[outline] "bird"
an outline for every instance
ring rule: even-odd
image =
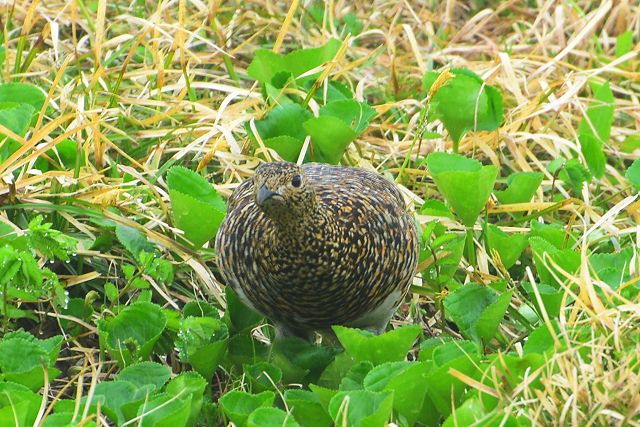
[[[332,324],[367,330],[381,335],[408,292],[419,259],[419,242],[415,220],[408,212],[401,194],[395,184],[374,172],[359,168],[315,163],[298,164],[278,161],[259,164],[252,176],[237,187],[227,201],[227,213],[217,233],[215,245],[218,268],[225,283],[232,288],[244,304],[271,320],[276,330],[276,338],[294,336],[313,341],[316,332],[330,332]]]

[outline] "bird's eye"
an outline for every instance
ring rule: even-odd
[[[291,181],[291,185],[296,188],[299,188],[302,184],[302,177],[299,175],[294,175]]]

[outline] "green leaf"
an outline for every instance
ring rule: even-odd
[[[252,365],[245,364],[243,367],[243,371],[248,378],[252,386],[252,392],[259,392],[267,390],[275,390],[282,379],[282,371],[276,366],[267,362],[259,362]]]
[[[536,221],[530,221],[531,231],[531,237],[540,237],[553,245],[558,249],[571,248],[576,242],[576,238],[573,233],[566,232],[560,224],[546,224]]]
[[[110,356],[115,359],[122,368],[136,361],[147,359],[151,354],[155,344],[164,330],[167,320],[166,316],[160,307],[148,302],[137,302],[125,308],[116,316],[98,322],[98,330],[101,346],[109,351]]]
[[[220,320],[210,317],[188,317],[180,322],[180,329],[175,344],[179,351],[180,359],[184,362],[190,363],[195,370],[208,380],[213,377],[220,361],[226,352],[228,345],[229,334],[227,325]]]
[[[496,334],[499,326],[509,306],[513,292],[513,290],[500,295],[497,300],[492,303],[483,311],[476,324],[475,329],[480,339],[485,343],[491,340]]]
[[[258,408],[263,407],[272,407],[276,395],[270,391],[265,391],[259,394],[253,395],[240,391],[230,391],[219,399],[220,406],[230,421],[234,422],[238,427],[242,427],[246,426],[249,415]]]
[[[529,335],[526,342],[523,347],[523,354],[526,355],[533,353],[543,354],[550,353],[555,351],[555,342],[547,324],[543,323],[532,332]],[[555,320],[552,320],[552,325],[557,336],[560,330]]]
[[[280,409],[271,407],[261,407],[252,412],[247,419],[247,427],[299,427],[300,425],[296,421],[292,415]]]
[[[442,366],[452,361],[461,357],[470,355],[479,357],[481,354],[481,350],[476,342],[468,340],[453,339],[443,342],[439,339],[432,339],[437,343],[433,347],[425,348],[421,345],[420,360],[425,361],[430,360],[436,366]]]
[[[323,407],[318,396],[314,393],[306,390],[291,389],[287,389],[284,393],[285,400],[295,419],[300,423],[306,427],[329,427],[333,425],[332,420],[328,413]]]
[[[370,119],[376,115],[376,111],[367,104],[363,102],[359,102],[353,99],[346,99],[344,100],[332,101],[320,108],[320,116],[330,116],[335,117],[341,120],[351,128],[352,128],[358,136],[368,127]]]
[[[0,103],[5,102],[25,103],[31,106],[34,112],[39,112],[43,107],[46,97],[44,93],[36,86],[26,83],[6,83],[1,85],[0,86]]]
[[[352,390],[337,393],[331,400],[329,404],[329,413],[336,424],[342,426],[365,427],[374,427],[386,425],[391,416],[393,400],[393,393],[389,391],[379,393],[365,390]]]
[[[282,160],[294,163],[297,161],[304,144],[302,140],[297,139],[287,135],[283,135],[263,140],[265,146],[276,151]]]
[[[627,170],[625,173],[625,176],[636,190],[640,190],[640,159],[636,159]]]
[[[59,413],[51,414],[47,415],[42,424],[42,427],[74,427],[78,424],[73,422],[74,416],[74,412],[65,412],[63,413]],[[86,423],[82,425],[90,425],[95,426],[95,424]]]
[[[589,258],[590,263],[597,276],[614,290],[618,289],[621,284],[631,279],[630,268],[633,262],[634,250],[632,247],[627,247],[618,252],[612,253],[598,253],[592,254]]]
[[[34,113],[34,109],[30,104],[26,103],[0,101],[0,124],[20,136],[24,136],[28,130],[31,120],[31,118]],[[4,87],[1,84],[0,88]]]
[[[503,204],[524,203],[529,202],[540,185],[544,177],[544,174],[537,172],[521,172],[511,174],[507,179],[508,188],[502,191],[496,191],[494,192],[498,200]]]
[[[58,160],[63,168],[70,169],[75,168],[76,162],[79,161],[80,165],[84,165],[84,161],[86,154],[85,149],[75,141],[69,139],[65,139],[56,144],[51,150],[47,151],[47,155]]]
[[[47,369],[50,382],[61,373],[56,369],[52,367],[52,355],[42,341],[36,339],[28,334],[24,332],[20,334],[8,334],[0,343],[0,370],[5,380],[21,384],[36,392],[44,385],[44,374],[43,369]],[[60,342],[59,337],[56,337],[57,345],[57,351],[54,351],[56,357],[59,350]],[[30,337],[24,337],[25,334]]]
[[[178,399],[165,393],[154,396],[151,400],[140,405],[137,415],[142,417],[138,424],[141,427],[186,427],[188,421],[191,408],[190,403],[188,399]]]
[[[146,386],[151,386],[150,391],[160,390],[169,379],[171,375],[171,371],[167,366],[154,362],[146,361],[131,365],[126,367],[116,376],[116,380],[128,382],[139,388]]]
[[[427,389],[426,377],[431,367],[430,364],[421,362],[391,362],[380,365],[376,367],[368,373],[364,380],[364,386],[366,390],[377,392],[386,391],[392,391],[394,396],[393,403],[393,407],[396,413],[404,417],[408,425],[414,425],[420,415]]]
[[[363,383],[364,379],[369,372],[373,369],[373,363],[367,361],[357,363],[351,367],[347,373],[342,378],[339,389],[343,391],[348,390],[359,390],[364,388]]]
[[[225,299],[227,303],[227,310],[225,311],[224,318],[230,330],[239,332],[242,331],[248,331],[258,325],[263,320],[262,316],[245,305],[238,297],[230,286],[225,286]]]
[[[484,166],[479,162],[460,155],[437,152],[429,155],[427,161],[428,167],[437,186],[447,202],[451,205],[456,213],[467,227],[473,226],[477,218],[485,206],[493,189],[498,170],[494,165]]]
[[[271,349],[270,362],[279,368],[283,374],[283,382],[288,383],[303,383],[316,382],[320,375],[334,359],[337,349],[327,346],[317,346],[305,340],[295,337],[289,337],[275,340]]]
[[[118,290],[114,284],[110,282],[107,282],[104,287],[104,291],[105,295],[109,301],[113,303],[113,302],[117,301],[118,297]]]
[[[147,240],[146,235],[135,228],[119,224],[116,227],[116,236],[122,245],[133,255],[136,260],[140,261],[140,253],[144,251],[145,252],[152,253],[155,249],[153,245]]]
[[[5,102],[0,102],[0,124],[20,136],[24,137],[29,127],[34,111],[33,107],[27,103]],[[12,139],[6,139],[0,146],[0,162],[4,161],[16,151],[21,146],[18,142]],[[4,140],[6,135],[0,134],[0,140]]]
[[[13,382],[0,382],[0,425],[5,426],[30,426],[34,425],[42,402],[42,397],[32,391],[26,386]]]
[[[356,137],[356,132],[341,120],[335,117],[329,116],[319,116],[321,117],[312,118],[303,123],[303,127],[311,137],[313,152],[313,156],[315,156],[315,161],[333,164],[338,164],[347,147]]]
[[[489,131],[496,130],[503,122],[504,110],[502,96],[496,87],[485,84],[479,76],[466,68],[459,68],[450,70],[454,76],[446,81],[433,95],[431,102],[430,119],[433,120],[437,118],[441,120],[454,143],[454,151],[457,151],[457,145],[467,131],[485,130]],[[433,82],[425,77],[426,83]]]
[[[337,325],[332,327],[342,345],[345,349],[346,353],[353,357],[356,362],[369,361],[376,365],[387,362],[400,361],[405,359],[407,353],[421,332],[421,328],[417,325],[407,325],[380,335],[375,335],[367,331],[356,329],[352,329]]]
[[[487,224],[486,235],[489,249],[497,251],[504,267],[508,269],[514,265],[524,250],[528,245],[528,235],[523,233],[515,234],[508,234],[504,232],[498,227],[492,224]]]
[[[136,388],[133,384],[122,381],[106,381],[96,385],[90,405],[95,405],[100,404],[101,409],[113,422],[117,422],[119,426],[127,420],[122,408],[129,404],[141,402],[146,396],[149,390]]]
[[[182,310],[182,314],[184,318],[191,317],[212,317],[216,319],[220,317],[217,309],[212,305],[204,301],[200,300],[194,300],[188,302],[183,306]]]
[[[525,291],[536,310],[539,318],[543,319],[542,312],[543,308],[549,317],[557,317],[560,311],[564,292],[561,288],[543,283],[538,283],[536,286],[542,302],[542,308],[540,305],[535,295],[535,292],[531,283],[527,282],[523,282],[521,286]]]
[[[431,89],[431,87],[435,81],[436,81],[440,74],[441,73],[439,73],[435,71],[427,71],[423,77],[422,82],[423,89],[427,92]]]
[[[541,237],[529,237],[529,241],[533,254],[533,260],[539,275],[542,283],[554,285],[559,285],[566,280],[564,276],[559,270],[560,269],[569,274],[573,274],[579,267],[581,262],[579,253],[570,249],[563,249],[561,250]],[[549,262],[547,258],[551,259],[553,263]],[[553,267],[554,263],[558,267]]]
[[[565,163],[565,167],[559,172],[559,177],[573,188],[575,192],[580,193],[583,187],[583,183],[591,180],[591,175],[587,169],[582,165],[578,159],[570,159]],[[594,138],[588,137],[586,138],[591,140]]]
[[[469,386],[450,374],[452,368],[459,372],[477,380],[479,380],[482,374],[478,367],[481,359],[477,356],[470,354],[459,357],[433,369],[429,373],[426,379],[426,383],[428,384],[427,395],[439,414],[445,417],[451,413],[452,405],[455,407],[459,406]]]
[[[486,410],[478,398],[473,397],[464,401],[464,403],[459,407],[447,418],[442,426],[445,427],[471,426],[476,424],[479,420],[483,419],[486,414]],[[481,424],[484,426],[487,424]]]
[[[333,59],[340,48],[342,44],[339,40],[333,39],[321,47],[295,50],[286,55],[280,55],[270,50],[262,49],[257,50],[253,59],[247,70],[247,74],[251,77],[263,83],[272,83],[273,78],[279,73],[288,72],[296,79],[303,74]],[[306,76],[303,80],[314,79],[318,73]]]
[[[631,153],[636,150],[640,149],[640,133],[635,135],[630,135],[625,138],[620,144],[620,150],[626,153]]]
[[[615,99],[607,81],[606,83],[596,88],[594,92],[594,101],[588,108],[586,112],[586,117],[583,118],[578,128],[578,137],[580,142],[582,154],[584,155],[589,170],[596,178],[600,179],[604,174],[606,159],[602,148],[603,144],[608,143],[610,133],[614,117],[614,105]]]
[[[214,237],[226,213],[226,205],[224,201],[211,184],[195,172],[180,166],[173,166],[167,174],[167,181],[172,207],[173,220],[176,226],[185,232],[185,237],[192,242],[195,246],[199,247]]]
[[[434,199],[425,200],[425,201],[420,210],[420,214],[424,215],[440,217],[444,217],[454,219],[454,215],[448,207],[442,202],[438,200]]]
[[[298,141],[301,146],[307,134],[302,124],[314,116],[298,104],[292,103],[275,106],[263,119],[255,121],[255,127],[262,140],[266,142],[266,140],[277,137],[288,136]],[[251,138],[256,139],[247,123],[247,132]],[[276,149],[281,156],[284,155],[274,147],[270,147]]]
[[[488,341],[494,336],[498,326],[505,313],[511,298],[511,291],[498,296],[492,289],[473,283],[469,283],[448,295],[443,302],[447,314],[456,324],[464,334],[479,343]],[[473,304],[468,303],[473,300]]]
[[[616,38],[615,57],[618,58],[624,55],[632,50],[633,46],[633,33],[630,29],[621,34]],[[626,60],[623,64],[627,64]]]
[[[171,380],[166,389],[167,394],[180,397],[186,399],[190,402],[190,412],[189,419],[186,426],[193,427],[197,424],[204,402],[203,396],[207,388],[208,383],[204,378],[197,373],[192,371],[188,371],[180,374]]]
[[[335,358],[324,370],[317,381],[317,385],[330,389],[338,389],[342,383],[342,379],[348,374],[350,370],[356,363],[352,357],[345,352],[336,355]]]
[[[603,150],[602,143],[596,136],[589,134],[584,134],[579,136],[580,146],[589,170],[595,178],[602,178],[604,174],[606,162],[606,158]]]

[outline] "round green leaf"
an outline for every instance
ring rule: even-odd
[[[247,427],[299,427],[300,425],[296,421],[292,414],[289,414],[280,409],[271,407],[263,407],[257,409],[251,413],[247,420]]]
[[[453,208],[456,213],[467,227],[473,226],[477,218],[484,208],[493,188],[498,172],[497,167],[493,165],[483,166],[476,161],[457,154],[439,153],[431,153],[427,159],[428,167],[439,190],[445,199]]]
[[[308,120],[302,125],[311,137],[312,144],[315,161],[333,164],[338,164],[347,147],[356,137],[356,132],[348,125],[343,121],[335,117],[329,116],[320,116]]]
[[[107,349],[112,357],[116,359],[121,367],[125,367],[135,361],[143,360],[149,357],[155,344],[166,326],[167,319],[160,306],[147,302],[138,302],[123,309],[117,316],[99,322],[98,327],[101,342]]]
[[[329,404],[329,414],[337,425],[347,425],[357,427],[370,427],[386,425],[391,416],[393,400],[393,392],[389,391],[379,392],[374,392],[366,390],[356,390],[337,393],[331,400]]]

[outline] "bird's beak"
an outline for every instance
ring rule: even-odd
[[[278,193],[269,190],[266,186],[267,185],[262,185],[258,191],[256,201],[259,206],[263,206],[264,202],[265,202],[272,197],[278,194]]]

